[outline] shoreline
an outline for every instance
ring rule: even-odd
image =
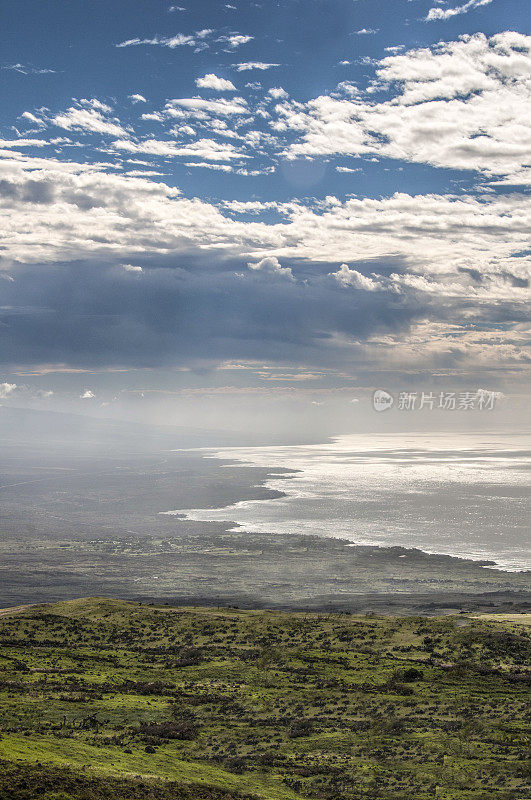
[[[277,480],[279,489],[289,490],[293,469],[281,471],[270,463],[259,466],[202,457],[206,450],[189,449],[162,456],[160,447],[154,452],[132,454],[115,449],[96,458],[86,454],[68,457],[54,454],[42,466],[48,466],[53,481],[16,485],[3,493],[3,538],[0,548],[0,607],[99,595],[126,597],[158,597],[161,601],[208,596],[212,604],[222,597],[289,606],[331,597],[338,603],[370,593],[384,595],[459,593],[476,595],[494,591],[531,591],[531,577],[528,573],[503,571],[469,560],[400,547],[356,545],[344,539],[296,533],[247,533],[240,527],[230,529],[227,511],[221,511],[223,522],[199,522],[158,514],[159,510],[206,506],[207,519],[213,508],[224,509],[237,502],[271,498],[268,480]],[[23,451],[13,482],[33,478],[33,454]],[[58,495],[54,467],[70,467],[64,493]]]
[[[224,504],[173,509],[165,511],[159,511],[157,515],[177,518],[184,522],[220,523],[227,526],[227,532],[242,532],[252,534],[286,535],[285,531],[267,530],[267,523],[257,523],[241,522],[229,515],[222,519],[218,516],[209,517],[207,511],[234,510],[256,504],[286,498],[297,499],[296,493],[282,490],[275,484],[280,480],[287,481],[304,473],[304,469],[293,467],[266,466],[262,463],[223,454],[224,447],[204,448],[187,448],[185,452],[194,453],[205,459],[219,460],[221,468],[265,469],[266,474],[260,482],[252,487],[261,491],[261,496],[243,499]],[[331,537],[305,531],[296,531],[296,535],[306,535],[324,539],[336,538],[352,547],[376,547],[383,550],[397,546],[409,550],[418,550],[427,555],[444,556],[467,561],[476,566],[487,567],[505,573],[525,574],[531,572],[531,566],[516,564],[494,552],[463,553],[455,550],[447,551],[414,545],[386,543],[376,539],[353,540],[345,536]],[[276,450],[278,446],[268,445],[259,447],[253,446],[237,448],[230,446],[226,448],[232,452],[236,450]],[[313,442],[298,447],[310,447],[330,445],[343,437],[337,435],[317,444]],[[319,526],[319,520],[315,519],[315,527]]]

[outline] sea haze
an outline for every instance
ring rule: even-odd
[[[528,539],[529,437],[504,434],[486,435],[397,435],[346,435],[320,445],[223,448],[205,452],[207,457],[233,461],[235,467],[244,464],[272,469],[265,486],[283,495],[269,499],[246,500],[218,509],[178,509],[161,512],[168,515],[186,514],[187,519],[199,521],[232,521],[244,531],[283,534],[305,534],[346,539],[356,544],[417,548],[424,551],[495,562],[500,569],[521,570],[531,567]],[[291,475],[275,473],[275,467],[294,471]]]

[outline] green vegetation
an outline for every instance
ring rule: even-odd
[[[253,797],[268,800],[432,800],[526,800],[524,709],[529,699],[525,669],[530,653],[529,615],[414,617],[394,617],[242,611],[232,608],[179,608],[92,598],[38,606],[0,616],[0,800],[233,800]]]

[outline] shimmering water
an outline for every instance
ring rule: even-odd
[[[503,569],[531,568],[529,545],[529,472],[531,449],[529,437],[502,435],[377,435],[343,435],[329,443],[319,445],[227,448],[206,452],[206,456],[272,468],[267,487],[285,492],[287,496],[275,499],[240,502],[221,509],[176,509],[162,513],[183,513],[193,520],[232,520],[245,530],[278,533],[295,533],[344,538],[358,544],[396,545],[469,558],[494,561]],[[290,476],[275,474],[275,467],[299,471]]]

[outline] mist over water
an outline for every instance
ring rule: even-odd
[[[160,510],[166,514],[185,514],[189,519],[203,521],[233,521],[245,531],[312,535],[347,539],[353,543],[416,548],[428,552],[496,562],[497,567],[509,570],[530,569],[528,481],[531,449],[529,437],[504,434],[480,435],[416,434],[360,435],[343,435],[331,442],[317,445],[222,448],[205,452],[206,456],[272,469],[266,487],[287,494],[276,499],[245,501],[219,509],[190,509]],[[293,475],[275,474],[275,468],[294,470]]]

